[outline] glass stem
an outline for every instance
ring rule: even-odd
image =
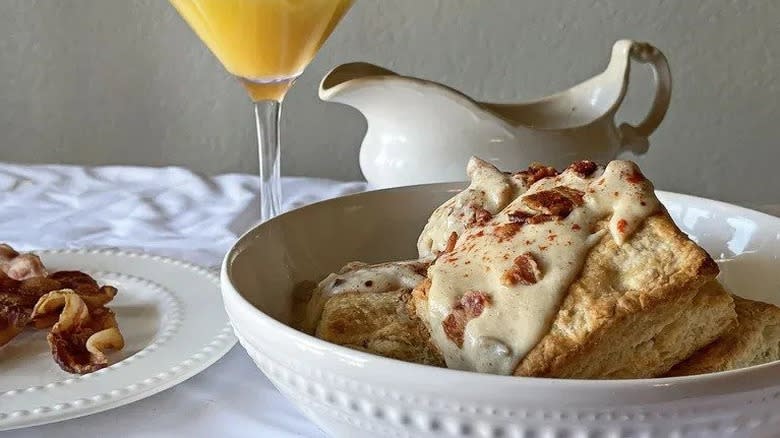
[[[258,141],[259,161],[261,222],[265,222],[281,213],[281,205],[280,150],[279,133],[281,102],[273,100],[263,100],[254,103]]]

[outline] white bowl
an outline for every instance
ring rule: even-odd
[[[227,255],[222,270],[222,287],[225,306],[240,341],[261,370],[301,411],[329,434],[340,437],[386,436],[465,437],[624,437],[687,436],[777,436],[780,429],[780,362],[723,373],[675,378],[611,381],[560,380],[486,375],[410,364],[348,349],[311,337],[287,326],[293,285],[302,280],[317,280],[351,260],[374,262],[414,257],[416,238],[431,211],[463,186],[459,184],[436,184],[384,190],[344,197],[304,207],[257,226],[241,238]],[[777,263],[780,252],[780,219],[731,205],[684,195],[659,192],[659,196],[679,225],[720,261],[724,283],[731,291],[744,296],[780,304],[780,272]]]

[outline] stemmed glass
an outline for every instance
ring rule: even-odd
[[[265,221],[279,214],[281,209],[280,156],[279,129],[281,102],[295,80],[312,60],[324,42],[355,0],[169,0],[173,6],[229,72],[243,84],[254,104],[258,142],[259,158],[261,220]]]

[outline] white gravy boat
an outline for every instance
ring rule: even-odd
[[[389,70],[367,63],[349,63],[334,68],[321,81],[319,95],[322,100],[349,105],[359,110],[367,120],[368,127],[360,152],[360,166],[369,184],[375,188],[438,182],[466,180],[465,165],[471,155],[479,156],[506,170],[520,169],[535,161],[561,168],[578,159],[609,161],[625,149],[641,155],[648,150],[648,136],[659,126],[667,110],[671,94],[671,75],[665,56],[650,44],[621,39],[614,44],[610,61],[604,72],[566,90],[535,101],[515,104],[477,102],[457,90],[432,81],[399,75]],[[656,96],[644,121],[635,126],[626,123],[616,126],[614,117],[627,92],[631,60],[652,66]]]

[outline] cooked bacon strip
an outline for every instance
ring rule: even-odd
[[[0,244],[0,263],[9,261],[18,256],[20,254],[10,246],[6,244]]]
[[[484,208],[480,206],[475,206],[473,209],[473,216],[467,224],[467,227],[476,226],[483,226],[487,224],[493,217],[492,213]]]
[[[39,257],[30,253],[20,254],[7,244],[0,244],[0,270],[9,277],[16,280],[23,280],[35,277],[45,277],[47,273]]]
[[[116,294],[116,289],[110,286],[98,287],[96,282],[86,274],[75,271],[65,271],[55,273],[48,277],[33,277],[21,281],[10,277],[0,270],[0,346],[6,344],[23,330],[32,320],[31,315],[34,307],[40,298],[49,292],[65,288],[74,289],[90,309],[99,308],[111,301]],[[39,329],[47,328],[57,322],[57,315],[51,315],[47,317],[40,317],[32,321],[34,326]]]
[[[587,160],[583,160],[572,163],[568,168],[576,173],[581,177],[586,178],[591,176],[598,168],[597,163]]]
[[[509,223],[501,224],[494,227],[493,234],[498,238],[500,242],[511,239],[512,237],[520,231],[521,226],[522,225],[514,222]]]
[[[27,320],[26,320],[24,315],[27,314],[23,308],[16,306],[11,306],[0,304],[0,346],[6,344],[23,330]]]
[[[47,318],[54,314],[58,314],[58,318],[47,337],[53,358],[63,370],[71,373],[84,374],[96,371],[108,365],[108,359],[104,352],[109,349],[118,350],[124,348],[124,341],[112,311],[104,307],[90,308],[76,291],[69,288],[50,292],[40,298],[33,308],[32,319]]]
[[[116,295],[117,289],[111,286],[104,286],[100,287],[94,279],[89,275],[79,271],[60,271],[52,274],[47,278],[60,282],[60,289],[73,289],[84,301],[90,309],[103,306],[110,302]]]
[[[538,282],[542,275],[535,258],[531,253],[526,252],[516,257],[511,268],[504,272],[501,278],[502,285],[511,286],[518,284],[525,285],[531,285]]]
[[[552,189],[533,193],[525,196],[523,199],[523,203],[530,208],[546,215],[556,216],[560,218],[566,218],[574,208],[583,204],[583,199],[584,193],[574,189],[563,186],[559,186]]]
[[[458,302],[454,305],[451,313],[442,322],[443,329],[447,337],[460,348],[463,348],[465,328],[469,321],[481,315],[485,307],[491,305],[492,301],[490,295],[479,291],[473,291],[464,294]]]
[[[4,272],[0,272],[0,347],[8,342],[21,332],[30,321],[33,308],[41,296],[50,291],[59,288],[59,282],[40,277],[32,278],[21,281],[9,277]]]
[[[557,176],[559,173],[555,168],[547,166],[538,163],[534,163],[529,166],[527,170],[521,171],[514,174],[514,178],[518,178],[524,182],[526,186],[530,187],[530,186],[543,179]]]
[[[443,252],[444,253],[448,253],[453,251],[456,245],[459,236],[456,232],[452,232],[449,237],[445,248]]]

